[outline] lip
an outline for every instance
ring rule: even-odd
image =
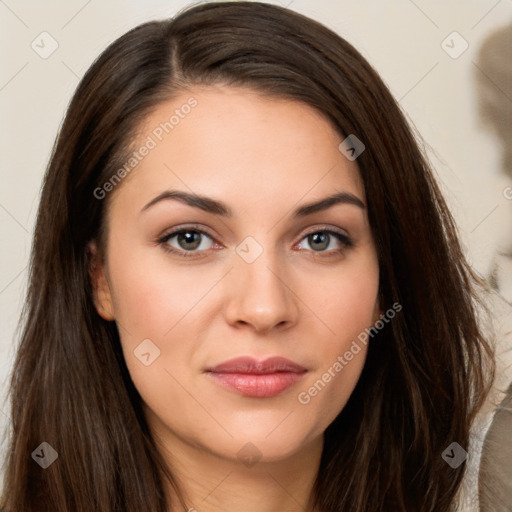
[[[268,398],[276,396],[283,392],[301,379],[308,369],[283,357],[271,357],[261,361],[248,356],[243,356],[225,362],[205,370],[210,377],[218,384],[225,388],[247,397]]]
[[[217,373],[228,373],[251,374],[258,375],[275,373],[280,372],[285,372],[302,373],[308,370],[304,367],[286,358],[276,356],[260,361],[255,358],[248,356],[242,356],[226,361],[215,366],[207,368],[205,371]]]

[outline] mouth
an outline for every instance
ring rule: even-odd
[[[243,396],[259,398],[270,398],[280,394],[302,379],[307,369],[287,359],[280,357],[272,357],[260,362],[252,357],[239,357],[206,369],[206,373],[219,385]]]

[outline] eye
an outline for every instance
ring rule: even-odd
[[[354,245],[351,239],[343,233],[329,229],[323,229],[319,230],[317,230],[309,233],[304,236],[302,240],[306,241],[314,253],[327,253],[326,256],[336,255],[343,252]],[[304,243],[302,241],[299,246]]]
[[[191,226],[179,229],[165,235],[156,241],[167,251],[181,257],[201,257],[203,252],[207,251],[213,248],[213,237],[203,230]],[[329,257],[338,255],[354,245],[350,238],[346,234],[330,229],[317,229],[316,231],[312,231],[306,234],[297,245],[300,250],[304,248],[300,246],[306,242],[312,249],[305,249],[313,253],[322,257]]]
[[[188,227],[190,228],[183,228],[170,233],[158,240],[158,243],[161,244],[166,251],[177,254],[184,257],[192,257],[197,255],[195,253],[207,250],[211,248],[211,244],[204,243],[206,238],[213,240],[206,232],[199,229]]]

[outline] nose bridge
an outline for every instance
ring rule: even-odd
[[[280,324],[294,322],[297,315],[297,307],[288,283],[287,274],[278,252],[267,247],[252,237],[248,237],[237,246],[233,270],[230,274],[230,281],[226,314],[229,322],[233,324],[240,322],[250,324],[258,331],[268,330]]]

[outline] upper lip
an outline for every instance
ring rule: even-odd
[[[288,359],[281,357],[270,357],[261,361],[249,356],[242,356],[226,361],[215,366],[206,369],[207,372],[220,373],[231,373],[258,374],[270,374],[280,372],[287,372],[302,373],[308,370],[304,367]]]

